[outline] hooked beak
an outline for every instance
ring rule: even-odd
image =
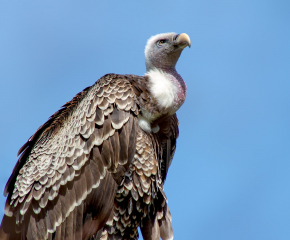
[[[191,42],[189,36],[185,33],[181,33],[183,34],[176,35],[174,38],[176,39],[174,40],[176,45],[177,45],[181,48],[183,49],[184,48],[188,46],[190,49],[191,45]]]

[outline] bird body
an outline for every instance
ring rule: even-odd
[[[146,76],[107,74],[92,86],[85,89],[68,102],[44,124],[36,132],[19,151],[20,156],[6,185],[5,192],[8,196],[5,207],[5,211],[0,230],[0,239],[138,239],[137,227],[140,227],[144,240],[173,239],[171,217],[163,187],[167,172],[174,154],[178,135],[178,121],[175,113],[184,102],[186,95],[186,85],[174,68],[182,49],[191,43],[186,33],[181,35],[170,33],[157,37],[153,37],[148,41],[145,51],[147,71]],[[160,42],[165,36],[171,46],[177,46],[172,56],[165,58],[166,67],[156,66],[155,60],[160,61],[159,56],[162,48],[169,52]],[[175,63],[170,67],[170,61]]]

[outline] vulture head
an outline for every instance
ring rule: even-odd
[[[145,49],[145,60],[147,72],[153,68],[157,68],[165,70],[168,69],[175,69],[175,66],[183,49],[188,46],[191,47],[190,37],[185,33],[180,34],[172,33],[163,33],[151,37],[147,42]]]

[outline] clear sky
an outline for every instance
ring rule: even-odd
[[[290,239],[290,1],[244,0],[229,1],[223,0],[134,1],[130,0],[118,1],[55,1],[0,1],[0,150],[0,187],[1,193],[16,162],[16,152],[36,130],[42,124],[67,101],[106,73],[136,74],[141,75],[145,74],[144,49],[147,39],[152,35],[164,32],[186,33],[191,37],[192,47],[184,50],[176,68],[187,83],[188,91],[186,102],[178,112],[180,128],[177,150],[165,186],[173,219],[175,239],[214,240],[278,240]],[[0,196],[0,217],[2,218],[5,198]]]

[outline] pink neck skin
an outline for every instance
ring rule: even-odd
[[[177,96],[175,100],[175,106],[176,110],[180,108],[180,106],[184,103],[186,96],[187,88],[186,84],[182,78],[177,72],[175,68],[170,68],[172,69],[162,69],[164,72],[170,75],[170,78],[171,80],[178,89]]]

